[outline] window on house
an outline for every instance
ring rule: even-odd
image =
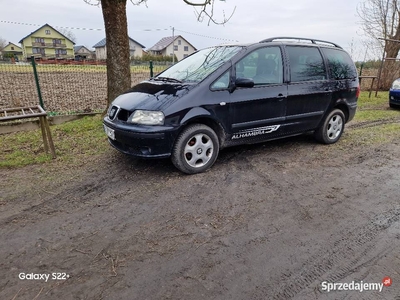
[[[51,33],[50,30],[45,30],[45,34],[48,35],[52,34]]]
[[[188,46],[184,46],[184,51],[189,51],[189,47]]]
[[[45,49],[39,48],[32,48],[32,53],[35,54],[40,54],[44,56],[45,56]]]
[[[174,51],[178,51],[178,46],[176,45],[174,45]]]
[[[58,55],[66,55],[67,54],[67,50],[65,49],[55,49],[55,54]]]
[[[61,44],[61,39],[53,39],[53,44]]]
[[[14,47],[11,47],[11,50],[14,50]]]
[[[178,45],[181,45],[181,40],[178,40]]]
[[[184,54],[183,56],[185,59],[188,55],[189,54]]]
[[[35,43],[44,43],[44,38],[35,38]]]

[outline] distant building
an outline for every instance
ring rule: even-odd
[[[143,48],[145,48],[145,46],[141,44],[129,37],[129,39],[130,57],[134,57],[134,56],[138,57],[142,57],[143,53]],[[95,48],[96,58],[96,59],[100,60],[104,60],[107,58],[106,41],[106,37],[92,47]]]
[[[57,59],[74,59],[74,49],[73,47],[75,43],[67,37],[49,25],[46,24],[41,27],[20,40],[19,42],[22,46],[23,56],[26,58],[33,56],[36,58]]]
[[[9,58],[13,57],[16,60],[22,60],[23,56],[23,53],[22,48],[13,43],[9,42],[8,45],[5,46],[1,52],[2,52],[2,56],[5,58],[9,57]]]
[[[173,54],[180,60],[198,50],[184,38],[180,35],[176,36],[172,36],[163,38],[147,51],[154,55],[172,56]]]
[[[87,47],[80,45],[78,46],[74,46],[74,51],[75,59],[78,60],[95,59],[95,55],[94,51],[90,51]]]

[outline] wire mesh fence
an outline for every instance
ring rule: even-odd
[[[38,80],[44,107],[49,115],[57,115],[74,114],[94,112],[103,112],[107,106],[107,83],[106,66],[104,62],[76,62],[38,61],[36,65]],[[5,108],[31,106],[40,104],[38,94],[32,63],[28,62],[13,63],[9,62],[0,62],[0,109]],[[131,65],[131,80],[133,85],[139,82],[150,78],[150,67],[149,63]],[[163,63],[153,64],[154,75],[169,67],[169,64]]]

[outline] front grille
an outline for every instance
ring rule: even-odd
[[[124,109],[120,109],[118,113],[117,118],[122,121],[127,121],[131,113],[130,111]]]
[[[109,119],[112,120],[114,119],[118,111],[118,107],[116,106],[112,106],[112,108],[110,110],[109,115]]]

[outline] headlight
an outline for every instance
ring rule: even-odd
[[[129,121],[132,123],[134,123],[146,125],[163,125],[164,123],[164,115],[161,111],[157,111],[136,110],[130,118]]]

